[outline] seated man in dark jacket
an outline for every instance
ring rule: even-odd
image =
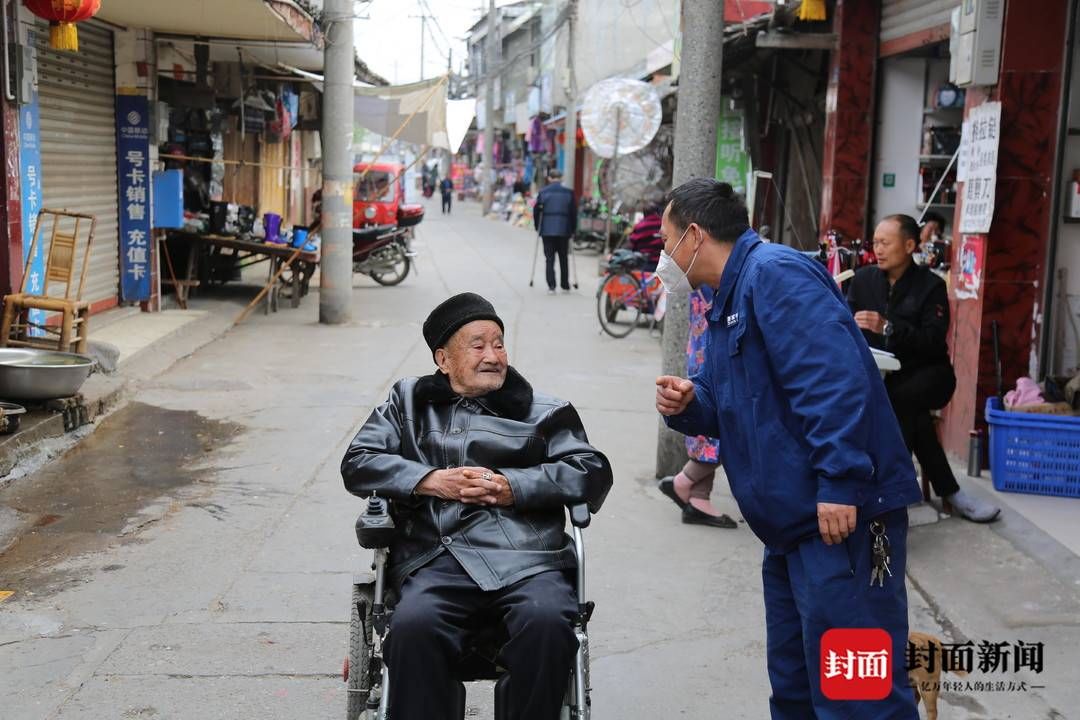
[[[561,288],[568,293],[570,289],[568,255],[570,238],[574,235],[577,225],[577,209],[573,191],[561,184],[562,174],[557,168],[548,173],[549,184],[539,192],[533,211],[534,226],[543,239],[545,258],[546,279],[549,294],[555,294],[555,276],[554,263],[557,255],[560,267]]]
[[[439,369],[434,375],[397,381],[388,400],[374,411],[351,443],[341,466],[346,488],[355,495],[391,498],[399,537],[390,550],[391,584],[401,589],[385,645],[391,690],[390,715],[397,720],[436,720],[454,718],[457,682],[453,670],[467,637],[470,619],[483,609],[497,612],[510,634],[501,659],[509,673],[509,718],[553,720],[558,717],[577,644],[571,625],[577,601],[567,572],[576,566],[574,548],[565,532],[564,507],[583,502],[597,512],[613,481],[608,459],[589,444],[577,412],[569,403],[539,394],[508,363],[502,323],[491,304],[481,296],[466,292],[441,303],[423,323],[423,334]]]
[[[908,215],[890,215],[878,224],[874,234],[873,249],[879,264],[859,269],[852,281],[847,297],[858,324],[871,347],[893,352],[901,364],[901,369],[885,378],[886,388],[909,450],[914,452],[922,471],[938,495],[949,502],[964,517],[977,522],[987,522],[996,518],[999,510],[960,489],[938,438],[930,411],[943,408],[951,399],[956,383],[946,342],[949,320],[949,305],[944,281],[927,268],[916,264],[912,256],[918,248],[920,230],[915,220]]]

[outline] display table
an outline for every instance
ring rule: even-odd
[[[199,286],[196,247],[200,245],[210,247],[210,258],[226,256],[223,251],[229,251],[236,268],[240,268],[266,261],[269,265],[265,309],[266,314],[277,311],[281,289],[286,289],[291,300],[291,307],[299,307],[301,297],[307,294],[312,276],[320,260],[318,251],[308,252],[282,244],[262,243],[235,237],[196,233],[185,231],[170,231],[163,237],[163,250],[169,265],[169,274],[161,281],[174,287],[179,305],[185,308],[190,288]],[[186,256],[182,275],[178,278],[172,270],[172,262],[168,250],[170,243],[186,245]]]

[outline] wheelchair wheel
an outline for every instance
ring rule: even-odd
[[[373,628],[372,623],[373,588],[369,585],[353,584],[350,619],[349,651],[346,663],[347,705],[346,720],[358,720],[364,711],[372,685]]]

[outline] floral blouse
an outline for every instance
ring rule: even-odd
[[[688,377],[697,374],[704,364],[708,322],[707,317],[712,305],[713,289],[706,285],[690,294],[690,304],[689,339],[687,351],[687,369]],[[686,437],[686,446],[689,458],[704,463],[716,464],[720,462],[718,441],[704,436]]]

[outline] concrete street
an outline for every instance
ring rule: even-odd
[[[578,258],[579,291],[549,298],[539,268],[535,287],[528,286],[533,234],[479,217],[475,204],[458,203],[448,218],[432,203],[419,230],[417,272],[393,289],[356,277],[352,323],[344,328],[317,325],[317,295],[267,318],[260,313],[158,376],[67,456],[0,490],[0,509],[32,518],[31,526],[0,558],[0,589],[16,592],[0,608],[0,719],[343,718],[346,701],[339,671],[346,652],[351,574],[370,561],[354,542],[353,523],[363,504],[343,491],[338,466],[347,442],[397,377],[430,372],[433,366],[419,328],[429,309],[452,293],[471,289],[490,298],[505,319],[511,362],[539,389],[571,400],[580,411],[592,441],[612,458],[617,480],[605,506],[586,534],[592,596],[598,607],[591,627],[594,718],[598,720],[661,718],[763,718],[769,716],[759,543],[746,528],[726,530],[681,525],[676,507],[656,490],[653,478],[657,416],[652,405],[660,344],[642,328],[621,341],[600,334],[595,310],[596,257]],[[968,680],[1026,680],[1043,690],[943,693],[939,718],[1080,718],[1080,690],[1075,682],[1080,636],[1080,576],[1075,563],[1009,512],[998,527],[983,527],[951,519],[911,531],[909,572],[912,627],[952,641],[1045,642],[1044,673],[974,674]],[[471,687],[468,717],[490,718],[490,687]],[[735,518],[739,514],[721,479],[714,501]]]

